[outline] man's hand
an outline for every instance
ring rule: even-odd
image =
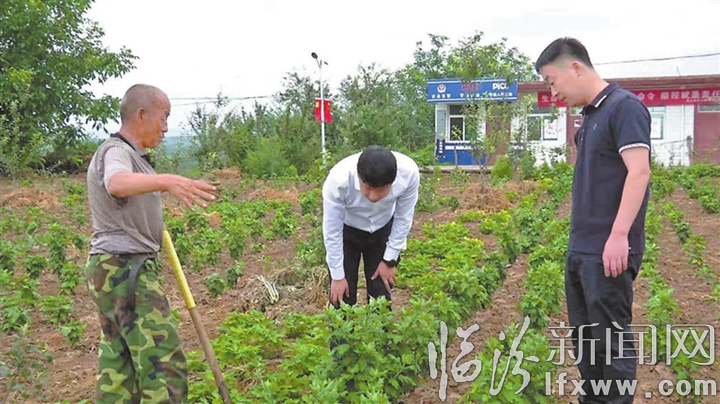
[[[612,276],[615,277],[619,276],[623,271],[627,269],[628,264],[629,246],[628,238],[626,234],[612,232],[610,235],[605,245],[602,258],[603,258],[604,269],[606,277]]]
[[[205,201],[214,201],[217,197],[210,192],[217,192],[217,187],[218,183],[210,183],[200,180],[195,180],[176,175],[168,175],[164,189],[172,194],[185,204],[188,208],[193,209],[193,203],[204,208],[208,206]]]
[[[330,299],[331,303],[338,305],[343,298],[343,296],[349,296],[349,287],[346,279],[339,280],[332,280],[331,284]]]
[[[371,278],[371,280],[376,279],[379,275],[383,281],[388,292],[391,292],[391,284],[395,284],[396,272],[396,268],[389,268],[385,262],[381,261],[376,271]]]

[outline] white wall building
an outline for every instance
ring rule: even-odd
[[[679,106],[656,106],[648,107],[652,120],[651,135],[652,153],[656,161],[665,165],[689,165],[695,127],[694,120],[696,106],[689,105]],[[567,117],[567,108],[561,106],[553,118],[550,109],[537,109],[529,117],[525,125],[527,129],[527,134],[531,147],[535,153],[538,165],[553,160],[565,161],[564,157],[558,155],[558,149],[564,149],[568,142]],[[514,130],[521,128],[520,121],[516,120],[513,124]],[[573,126],[581,124],[577,115],[573,120]],[[579,108],[572,112],[579,112]]]

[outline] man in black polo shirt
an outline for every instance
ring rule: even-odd
[[[635,339],[629,327],[632,321],[633,283],[640,269],[645,247],[644,222],[649,195],[651,119],[648,110],[635,95],[603,80],[593,68],[586,49],[577,39],[561,38],[551,43],[540,55],[535,66],[554,95],[570,107],[582,106],[583,123],[575,135],[577,153],[572,194],[572,216],[565,279],[570,326],[574,328],[575,352],[586,395],[579,397],[579,403],[633,403],[633,397],[619,395],[617,382],[635,380],[638,353],[631,340]],[[611,382],[610,394],[594,397],[592,385],[602,380]]]

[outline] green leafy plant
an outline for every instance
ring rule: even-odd
[[[2,309],[0,309],[0,318],[3,320],[0,323],[0,331],[7,332],[15,331],[28,324],[30,320],[29,310],[21,305],[17,300],[12,299],[4,301]]]
[[[86,329],[87,325],[76,320],[71,320],[64,325],[60,328],[60,332],[65,336],[68,343],[71,347],[75,346],[84,336],[84,330]]]
[[[526,152],[521,154],[521,155],[517,162],[517,169],[521,179],[526,180],[531,180],[535,178],[536,174],[536,159],[532,152]]]
[[[420,182],[418,193],[418,200],[416,204],[416,212],[434,212],[437,208],[437,201],[436,188],[437,180],[433,178],[422,178]]]
[[[60,274],[66,262],[67,254],[67,248],[69,237],[69,233],[68,228],[58,223],[51,223],[48,227],[48,231],[45,236],[46,243],[50,250],[50,267],[54,274]]]
[[[180,310],[176,308],[172,308],[174,309],[171,309],[171,320],[172,324],[175,328],[179,327],[182,321],[182,317],[180,313]]]
[[[216,272],[211,274],[205,278],[205,284],[208,291],[211,297],[215,298],[221,295],[225,289],[227,285],[226,281],[222,277],[221,275]]]
[[[679,324],[680,314],[680,305],[674,296],[674,291],[667,283],[665,279],[656,269],[659,248],[656,243],[657,237],[662,228],[660,224],[661,218],[655,204],[652,200],[648,205],[646,219],[648,223],[646,235],[647,237],[645,257],[640,275],[648,279],[650,291],[650,297],[644,305],[648,310],[647,318],[657,327],[657,334],[654,338],[657,342],[658,361],[666,360],[664,355],[667,351],[667,324]],[[692,384],[698,369],[696,364],[692,363],[686,352],[681,350],[678,356],[674,358],[670,364],[670,368],[677,374],[678,380],[686,380]],[[645,336],[645,346],[652,346],[652,335],[648,332]],[[673,205],[665,204],[663,211],[670,213],[674,213]],[[699,397],[692,395],[684,396],[684,400],[697,401]],[[689,239],[689,232],[685,233],[685,226],[678,227]],[[671,344],[676,344],[678,339],[671,339]],[[672,217],[676,220],[680,215],[674,214]],[[670,346],[675,353],[675,345]]]
[[[665,205],[663,209],[666,215],[670,220],[673,230],[678,236],[680,240],[681,244],[685,244],[690,236],[692,235],[692,230],[689,224],[684,220],[684,216],[682,211],[678,210],[673,203],[668,201]]]
[[[273,236],[269,238],[271,239],[278,235],[281,239],[287,239],[297,231],[298,222],[296,213],[294,212],[291,204],[287,203],[275,205],[275,215],[271,222],[269,230]]]
[[[228,287],[232,287],[236,284],[238,279],[243,276],[244,261],[236,261],[232,266],[227,269],[226,274],[226,278]]]
[[[13,337],[13,341],[8,348],[4,350],[3,356],[8,362],[0,361],[0,390],[7,392],[0,402],[14,402],[19,399],[23,402],[32,397],[47,401],[43,391],[49,385],[47,367],[54,359],[52,354],[46,350],[43,341],[36,341],[31,338],[32,332],[27,325],[23,325]]]
[[[213,343],[219,361],[230,366],[243,366],[247,372],[243,378],[245,379],[252,378],[253,372],[264,369],[263,359],[273,359],[278,358],[287,345],[282,332],[273,321],[257,310],[253,310],[247,313],[234,312],[230,314],[221,327],[221,334]],[[242,345],[236,342],[242,340]]]
[[[690,197],[699,201],[703,210],[709,213],[716,213],[720,212],[720,184],[714,185],[711,179],[720,177],[718,174],[717,166],[708,164],[698,164],[686,167],[676,167],[669,171],[669,176],[687,190]]]
[[[15,262],[16,250],[13,245],[8,241],[0,240],[0,269],[5,271],[12,272],[15,266]]]
[[[316,214],[319,210],[322,204],[322,189],[318,187],[308,191],[300,194],[299,199],[301,207],[301,211],[302,215],[312,214]]]
[[[11,332],[19,330],[31,321],[30,310],[40,300],[40,296],[37,290],[39,283],[36,279],[32,279],[26,274],[14,278],[12,272],[4,271],[0,271],[0,331],[7,332]]]
[[[23,261],[26,271],[28,275],[31,279],[37,279],[42,273],[46,267],[47,263],[47,258],[42,255],[33,255],[26,257]]]
[[[463,187],[467,185],[470,180],[470,175],[467,171],[457,168],[451,171],[450,178],[450,183],[454,186],[459,186]]]
[[[483,352],[475,359],[478,375],[471,385],[470,390],[461,397],[458,403],[490,403],[494,402],[516,404],[535,403],[539,404],[554,403],[556,398],[545,394],[545,375],[555,370],[555,365],[546,360],[551,356],[548,341],[541,331],[535,328],[529,328],[529,320],[521,327],[515,323],[510,323],[498,337],[490,338],[485,345]]]
[[[323,264],[325,259],[325,248],[322,235],[322,226],[313,226],[309,232],[308,236],[303,240],[298,240],[295,250],[299,261],[306,268],[319,266]]]
[[[73,306],[73,301],[69,298],[65,296],[46,296],[42,301],[40,305],[40,310],[48,316],[48,321],[52,324],[64,323],[67,322],[71,314],[75,312],[75,308]]]
[[[61,179],[61,183],[64,190],[70,195],[78,195],[82,196],[84,193],[84,185],[80,182],[72,182],[69,178],[65,177]]]
[[[351,308],[345,305],[339,310],[330,309],[327,313],[332,334],[330,340],[336,346],[333,350],[333,361],[322,365],[317,373],[330,380],[340,380],[345,384],[347,394],[340,402],[358,403],[362,401],[361,396],[370,391],[383,392],[392,403],[419,384],[415,376],[428,362],[429,355],[427,348],[428,341],[435,341],[433,317],[419,308],[424,304],[416,301],[412,311],[401,309],[398,318],[390,311],[385,298],[371,300],[370,304]]]
[[[85,279],[84,278],[81,267],[73,262],[66,262],[62,267],[59,278],[60,277],[61,282],[60,287],[60,293],[64,295],[75,294],[75,288],[83,284]]]
[[[544,261],[536,267],[531,267],[528,271],[525,287],[526,292],[523,296],[520,305],[523,316],[528,316],[531,321],[531,326],[535,328],[541,328],[547,326],[549,321],[547,316],[558,313],[562,307],[562,302],[564,283],[564,266],[561,261]]]

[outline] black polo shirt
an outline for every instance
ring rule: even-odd
[[[632,147],[650,147],[651,117],[646,107],[633,93],[620,88],[617,83],[611,83],[590,104],[584,107],[581,113],[584,117],[583,123],[576,133],[577,156],[572,193],[572,211],[569,244],[570,251],[595,254],[602,254],[619,209],[626,177],[628,172],[620,154],[624,149]],[[649,193],[648,185],[641,208],[627,235],[631,252],[644,253],[645,245],[644,227]]]

